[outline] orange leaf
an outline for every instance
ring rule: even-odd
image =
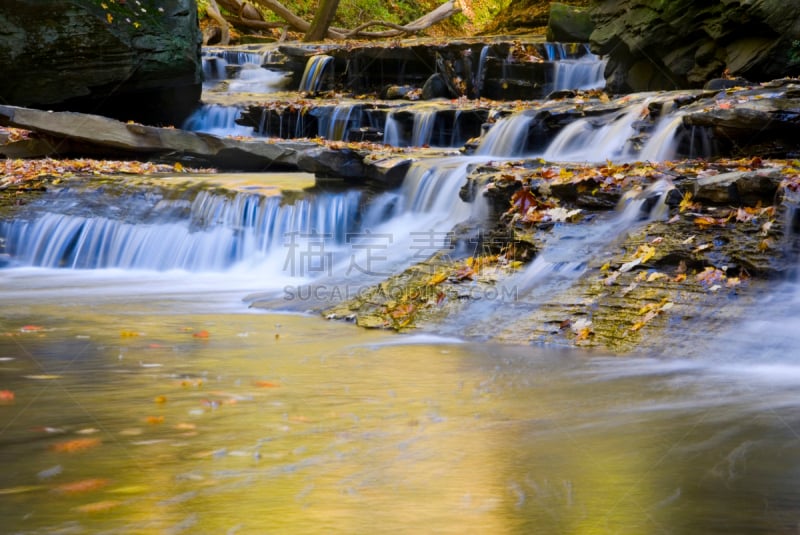
[[[92,491],[102,488],[108,485],[110,481],[108,479],[98,478],[92,478],[63,484],[59,485],[54,488],[55,491],[68,494],[73,494]]]
[[[114,507],[121,505],[122,502],[114,500],[105,500],[91,503],[76,507],[75,510],[82,513],[94,513],[103,512],[108,510]]]
[[[254,382],[254,385],[260,388],[275,388],[280,386],[280,384],[274,382],[259,380],[258,380]]]
[[[202,330],[191,335],[195,338],[206,339],[210,337],[210,333],[206,330]]]
[[[98,438],[81,438],[53,444],[50,448],[53,452],[70,453],[84,451],[100,445],[102,441]]]

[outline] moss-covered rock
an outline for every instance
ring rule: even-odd
[[[194,0],[136,1],[93,0],[81,2],[70,0],[8,0],[0,5],[0,96],[5,104],[97,113],[121,119],[156,124],[180,124],[199,101],[201,89],[200,36],[197,19],[197,8]]]

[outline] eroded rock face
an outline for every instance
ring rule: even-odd
[[[180,124],[199,101],[202,78],[200,55],[201,37],[198,26],[195,0],[147,0],[74,2],[67,0],[5,0],[0,7],[0,97],[4,104],[97,113],[121,119],[154,124]]]
[[[592,51],[610,56],[606,70],[607,88],[614,92],[622,92],[700,87],[709,79],[721,76],[725,71],[752,81],[762,81],[800,73],[800,0],[754,0],[746,2],[719,0],[708,2],[645,0],[604,1],[595,5],[594,16],[596,26],[591,36]]]

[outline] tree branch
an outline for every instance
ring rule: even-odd
[[[215,0],[209,0],[206,10],[206,12],[210,18],[216,22],[220,27],[221,32],[220,43],[222,45],[228,45],[230,41],[230,36],[228,24],[223,17]]]

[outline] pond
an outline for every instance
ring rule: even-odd
[[[238,291],[176,291],[178,274],[124,273],[19,268],[5,271],[0,287],[0,460],[0,517],[6,533],[516,533],[795,532],[800,508],[797,482],[800,463],[800,367],[784,355],[752,360],[741,344],[745,334],[718,345],[713,354],[625,358],[372,331],[303,314],[254,313],[241,304]]]

